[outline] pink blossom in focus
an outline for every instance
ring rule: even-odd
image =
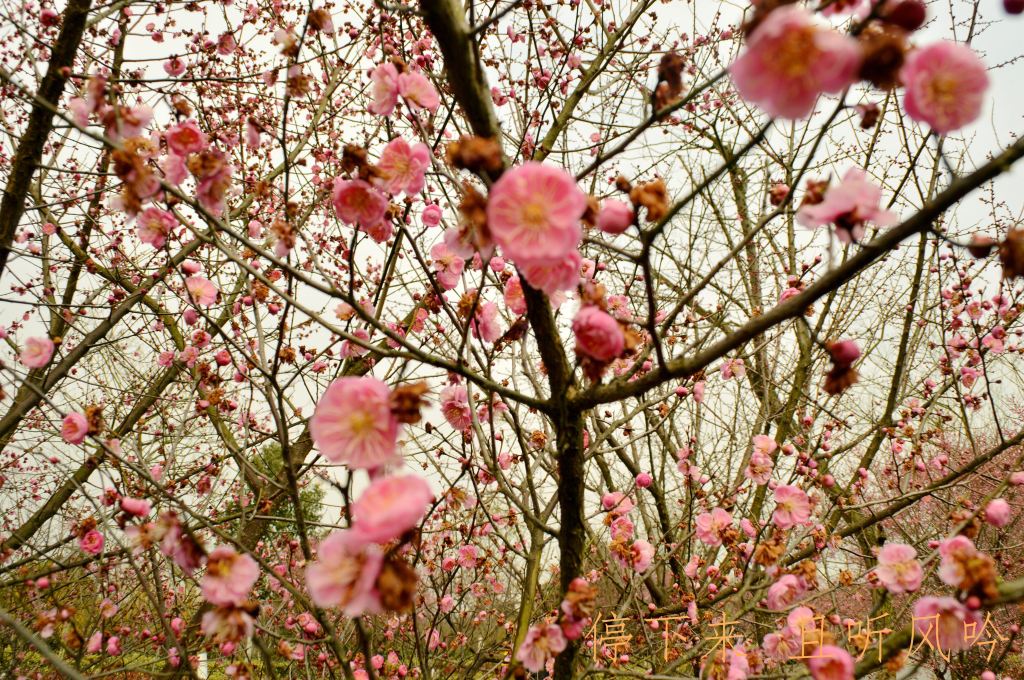
[[[86,417],[82,414],[78,412],[73,412],[66,415],[62,422],[61,434],[64,441],[75,445],[80,444],[85,440],[88,433],[89,426]]]
[[[180,76],[185,71],[186,67],[185,62],[178,57],[173,57],[163,63],[163,69],[169,76],[174,77]]]
[[[383,221],[388,206],[388,202],[384,195],[375,189],[368,183],[362,180],[347,180],[339,178],[334,181],[332,196],[333,205],[338,216],[344,223],[358,226],[365,230],[373,228]]]
[[[430,166],[430,151],[426,145],[418,142],[411,145],[403,138],[397,137],[388,143],[381,155],[377,167],[381,174],[381,186],[392,195],[403,193],[413,196],[423,188],[425,172]]]
[[[767,456],[772,454],[778,447],[778,443],[771,437],[767,435],[754,435],[752,438],[753,447],[755,452],[760,453]]]
[[[310,433],[320,452],[331,462],[345,464],[354,469],[365,468],[371,469],[396,462],[399,458],[396,449],[400,425],[390,409],[388,387],[381,381],[372,377],[345,377],[334,380],[320,399],[310,423]]]
[[[943,541],[939,545],[940,562],[938,573],[940,580],[952,587],[959,587],[967,576],[965,572],[965,565],[979,553],[974,544],[967,536],[958,535]]]
[[[503,291],[503,299],[510,312],[517,315],[521,315],[526,313],[527,307],[521,282],[518,276],[513,275],[506,282]]]
[[[104,535],[95,529],[92,529],[79,539],[79,548],[84,552],[94,555],[98,554],[102,552],[105,541]]]
[[[189,276],[185,282],[185,286],[188,292],[190,298],[194,304],[207,307],[212,305],[216,300],[218,292],[217,286],[204,277],[198,276]]]
[[[643,573],[648,569],[653,560],[655,553],[655,549],[649,542],[642,540],[636,540],[632,545],[630,549],[632,560],[631,567],[638,573]]]
[[[627,495],[619,491],[605,493],[601,499],[602,506],[605,511],[610,513],[614,516],[625,515],[631,512],[635,506],[631,498]]]
[[[207,137],[199,128],[195,120],[190,119],[168,129],[164,134],[168,147],[172,152],[183,157],[203,151],[206,147],[208,142]]]
[[[879,227],[891,226],[898,221],[898,217],[890,211],[880,207],[882,196],[881,188],[868,180],[866,174],[862,169],[855,167],[848,170],[839,184],[828,188],[821,203],[813,205],[804,205],[797,213],[797,222],[806,227],[815,228],[830,224],[835,225],[838,238],[845,243],[857,242],[864,236],[864,222],[870,222]]]
[[[602,362],[608,362],[620,355],[625,347],[625,336],[621,326],[613,317],[594,305],[586,305],[581,307],[574,319],[572,326],[576,341],[576,352]]]
[[[231,546],[219,546],[209,553],[206,568],[206,572],[200,584],[203,597],[212,604],[221,606],[240,605],[247,599],[260,574],[259,566],[251,556],[237,553]]]
[[[785,609],[800,597],[806,591],[806,587],[800,578],[792,574],[785,574],[769,587],[766,596],[768,607],[770,609],[780,611]]]
[[[174,215],[155,206],[151,206],[144,210],[137,218],[137,233],[139,240],[150,245],[158,250],[166,244],[167,238],[176,223]]]
[[[712,510],[698,515],[695,521],[695,531],[698,539],[709,546],[720,546],[723,542],[723,534],[725,530],[731,527],[732,519],[731,514],[722,508],[717,507]]]
[[[171,153],[166,156],[160,163],[160,167],[164,174],[164,177],[169,184],[175,185],[183,183],[188,175],[188,171],[184,157]]]
[[[421,214],[421,219],[426,227],[434,227],[439,225],[443,214],[440,206],[433,204],[425,206]]]
[[[633,209],[622,201],[615,199],[605,199],[602,203],[597,216],[596,226],[602,231],[609,234],[621,234],[634,222],[635,216]]]
[[[878,565],[874,571],[880,583],[891,593],[898,594],[917,591],[921,584],[923,573],[921,565],[916,558],[917,554],[913,547],[905,544],[887,542],[878,552]]]
[[[438,94],[432,83],[422,73],[415,71],[406,71],[398,76],[398,92],[413,112],[422,109],[426,109],[432,113],[437,110],[440,102]]]
[[[900,77],[905,87],[904,107],[908,116],[913,119],[928,124],[936,133],[943,134],[955,131],[973,122],[980,116],[989,82],[986,67],[971,48],[957,43],[943,41],[913,50],[908,56],[900,72]]]
[[[774,465],[771,457],[760,450],[755,448],[750,457],[747,467],[744,472],[746,478],[757,484],[762,485],[767,484],[771,477]]]
[[[191,157],[187,163],[196,180],[196,196],[201,206],[215,215],[221,215],[225,208],[226,192],[230,186],[233,170],[224,153],[219,148],[208,148],[202,152]]]
[[[567,642],[560,627],[556,625],[536,624],[531,627],[516,654],[516,659],[530,672],[537,673],[543,670],[548,661],[564,650],[567,646]]]
[[[503,250],[506,256],[516,260],[518,264],[542,257],[548,260],[560,260],[576,250],[582,235],[579,221],[586,207],[586,198],[571,175],[556,166],[530,161],[509,170],[492,186],[487,205],[488,226],[495,241]]]
[[[440,406],[442,413],[451,426],[458,431],[468,431],[472,424],[472,411],[468,402],[468,393],[466,387],[462,385],[449,385],[440,393]]]
[[[806,523],[810,516],[810,503],[808,497],[804,491],[793,485],[779,485],[774,492],[776,508],[772,516],[773,523],[781,529],[788,529],[796,525]]]
[[[500,323],[499,310],[496,304],[492,302],[484,302],[479,304],[471,324],[473,336],[479,338],[485,342],[492,343],[499,339],[502,334]]]
[[[789,119],[799,119],[810,115],[820,93],[837,93],[854,82],[861,59],[861,50],[854,39],[824,26],[817,25],[809,12],[797,5],[788,5],[773,10],[747,39],[746,50],[728,67],[740,97],[758,106],[771,116]]]
[[[371,84],[371,91],[372,101],[367,107],[370,113],[383,116],[391,116],[397,103],[398,93],[398,69],[391,61],[379,65],[370,72]]]
[[[465,266],[465,260],[451,251],[445,243],[441,241],[434,245],[430,252],[433,267],[436,273],[438,282],[443,289],[452,290],[457,286]]]

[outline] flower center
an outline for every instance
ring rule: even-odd
[[[954,75],[947,73],[936,74],[929,84],[928,92],[930,99],[937,105],[941,105],[948,106],[956,103],[958,87],[958,83],[957,79]]]
[[[526,226],[533,230],[538,230],[546,225],[546,218],[547,212],[544,206],[537,202],[527,202],[522,209],[522,219]]]
[[[815,28],[807,27],[802,29],[795,31],[778,45],[778,51],[774,56],[780,72],[788,78],[795,79],[806,77],[811,65],[817,58],[819,52],[814,43]]]
[[[372,431],[375,427],[375,421],[372,415],[366,411],[362,410],[357,410],[350,414],[348,421],[349,428],[353,436],[360,437],[365,435]]]

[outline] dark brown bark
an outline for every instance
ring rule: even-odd
[[[51,109],[56,106],[62,94],[82,38],[91,6],[91,0],[70,0],[63,15],[61,31],[52,49],[47,71],[37,93],[38,100],[33,104],[27,126],[15,155],[10,174],[0,205],[0,278],[3,273],[18,225],[25,211],[25,202],[34,172],[41,160],[44,147],[52,129],[54,115]]]

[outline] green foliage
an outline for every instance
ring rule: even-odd
[[[290,497],[284,496],[275,503],[270,513],[277,518],[268,525],[268,538],[295,533],[295,512]],[[284,462],[279,444],[272,443],[265,446],[258,454],[251,457],[249,462],[261,475],[275,479],[283,470]],[[319,523],[323,507],[324,489],[314,484],[309,484],[299,489],[299,498],[306,523]],[[232,501],[228,508],[228,514],[237,514],[240,509],[237,502]]]

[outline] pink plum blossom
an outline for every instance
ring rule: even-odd
[[[202,152],[208,144],[207,136],[200,130],[196,121],[190,119],[168,129],[164,134],[168,147],[175,154],[184,157],[192,153]]]
[[[233,645],[252,636],[255,630],[255,622],[251,615],[244,609],[232,606],[216,607],[209,611],[205,612],[201,620],[200,630],[205,636],[209,637],[216,643]]]
[[[47,337],[28,337],[19,355],[20,362],[25,366],[31,369],[43,368],[48,364],[53,355],[55,348],[55,343]]]
[[[800,578],[792,574],[785,574],[769,587],[766,596],[768,608],[774,610],[784,610],[806,592],[806,586]]]
[[[602,203],[597,216],[596,226],[603,232],[614,235],[624,233],[633,222],[635,217],[633,209],[625,203],[616,199],[605,199]]]
[[[443,289],[452,290],[457,286],[465,266],[465,260],[450,250],[445,242],[441,241],[434,245],[430,252],[432,263],[437,276],[438,282]]]
[[[563,257],[557,258],[537,258],[518,261],[520,271],[524,279],[533,287],[542,291],[550,297],[556,296],[559,292],[575,289],[579,281],[579,274],[582,258],[576,250]]]
[[[484,302],[479,304],[475,313],[471,326],[473,335],[488,343],[492,343],[496,341],[501,337],[502,333],[500,322],[499,310],[496,304],[492,302]]]
[[[601,362],[608,362],[620,355],[625,347],[625,335],[619,323],[610,315],[595,305],[586,305],[581,307],[574,319],[572,326],[576,341],[576,352]]]
[[[206,568],[206,572],[200,584],[203,597],[212,604],[221,606],[240,605],[247,599],[260,574],[259,566],[253,558],[247,554],[240,554],[229,546],[219,546],[209,553]]]
[[[985,511],[985,521],[994,527],[1001,528],[1009,524],[1011,517],[1011,510],[1009,504],[1002,498],[992,499],[986,506]]]
[[[400,96],[405,100],[411,110],[427,109],[433,113],[439,105],[439,98],[435,88],[423,74],[415,71],[404,71],[400,73],[397,66],[390,61],[376,66],[370,74],[372,84],[371,91],[372,100],[367,108],[372,113],[383,116],[391,116]]]
[[[773,10],[747,39],[746,50],[728,67],[740,97],[758,106],[771,116],[790,119],[804,118],[812,112],[818,96],[822,93],[837,93],[854,82],[861,59],[861,51],[856,41],[829,28],[816,24],[810,13],[798,5],[787,5]]]
[[[344,377],[333,381],[320,399],[310,423],[310,433],[321,453],[332,462],[345,464],[354,469],[365,468],[373,469],[396,462],[398,458],[396,447],[400,426],[389,406],[390,390],[381,380],[368,377]]]
[[[854,680],[854,660],[849,652],[835,645],[823,645],[818,647],[808,656],[812,657],[806,661],[813,680]]]
[[[880,582],[890,593],[897,594],[913,592],[919,589],[922,581],[923,571],[921,565],[916,558],[917,554],[915,549],[911,546],[899,543],[886,543],[878,552],[878,565],[875,570],[875,574]]]
[[[421,214],[421,219],[424,225],[428,227],[435,227],[439,225],[441,221],[443,213],[441,207],[435,204],[432,204],[425,206]]]
[[[172,185],[182,184],[188,176],[188,171],[185,159],[183,156],[171,153],[166,156],[160,163],[160,169],[163,171],[165,180]]]
[[[779,485],[774,492],[774,496],[776,503],[776,508],[772,516],[773,523],[781,529],[788,529],[799,524],[806,523],[810,516],[810,504],[807,494],[798,487],[791,485]]]
[[[154,206],[150,206],[137,217],[137,232],[139,240],[150,245],[154,248],[159,249],[166,245],[167,238],[177,222],[175,217],[170,213]]]
[[[139,517],[144,517],[150,513],[152,505],[148,500],[129,497],[122,497],[119,502],[121,509],[127,514]]]
[[[190,298],[195,305],[207,307],[213,305],[216,300],[218,292],[217,286],[203,276],[189,276],[185,282],[185,286],[188,292]]]
[[[960,44],[942,41],[913,50],[907,58],[900,72],[900,77],[905,87],[904,107],[909,117],[927,124],[937,133],[943,134],[955,131],[972,123],[980,116],[989,82],[986,67],[971,48]]]
[[[465,385],[450,385],[443,389],[440,395],[440,408],[445,418],[452,427],[459,431],[468,431],[472,425],[472,411],[468,402],[468,393]]]
[[[965,565],[979,553],[971,539],[962,535],[958,535],[941,542],[939,546],[940,562],[938,573],[940,579],[949,586],[959,587],[968,575],[965,571]]]
[[[98,554],[102,552],[105,541],[104,535],[95,529],[93,529],[84,534],[79,540],[79,548],[84,552],[94,555]]]
[[[537,673],[543,670],[547,662],[566,648],[567,642],[560,627],[556,625],[536,624],[531,627],[516,654],[516,659],[530,672]]]
[[[393,112],[398,100],[398,70],[393,62],[385,62],[374,68],[370,73],[371,83],[371,93],[372,101],[367,107],[370,113],[383,116],[390,116]]]
[[[510,312],[517,315],[521,315],[526,313],[527,307],[521,282],[518,276],[513,275],[506,282],[503,291],[503,299]]]
[[[399,537],[416,526],[423,517],[433,498],[429,485],[420,477],[414,475],[388,476],[374,481],[352,506],[353,531],[368,541],[383,543]]]
[[[614,516],[625,515],[630,513],[635,506],[631,498],[622,492],[617,491],[604,494],[601,499],[602,506],[605,511],[610,513]]]
[[[720,546],[723,542],[723,535],[725,530],[731,527],[732,517],[730,513],[719,507],[712,510],[698,515],[695,521],[695,531],[698,539],[710,546]]]
[[[63,440],[71,444],[81,444],[86,438],[88,433],[89,427],[88,421],[84,415],[78,412],[71,412],[65,416],[62,422],[61,433]]]
[[[162,66],[164,70],[169,76],[174,77],[180,76],[185,71],[186,67],[185,63],[178,57],[172,57],[172,58],[164,62]]]
[[[653,560],[655,553],[655,549],[649,542],[642,540],[635,540],[630,549],[631,559],[631,567],[638,573],[643,573],[648,569]]]
[[[417,71],[406,71],[398,76],[398,92],[406,102],[410,109],[414,111],[425,109],[432,113],[437,110],[440,103],[438,94],[432,83],[421,73]]]
[[[334,181],[332,196],[333,205],[338,216],[344,223],[357,226],[366,231],[377,227],[384,219],[388,204],[386,197],[363,180],[347,180],[339,178]]]
[[[767,484],[771,478],[774,465],[772,458],[761,450],[755,448],[751,455],[747,466],[744,472],[745,477],[757,484],[762,485]]]
[[[223,151],[215,148],[208,148],[201,153],[191,157],[188,165],[196,180],[196,197],[201,206],[215,215],[220,215],[225,209],[226,190],[230,187],[233,170]]]
[[[418,142],[411,145],[403,138],[397,137],[387,144],[377,164],[378,169],[381,174],[381,186],[388,192],[395,195],[403,192],[408,195],[414,195],[423,188],[425,172],[430,166],[430,151],[426,145]]]
[[[487,205],[487,219],[492,236],[507,256],[515,260],[519,264],[542,257],[547,260],[560,260],[576,250],[582,235],[579,221],[586,207],[586,198],[571,175],[560,168],[550,165],[531,161],[506,171],[491,189]]]
[[[864,222],[870,222],[879,227],[891,226],[898,221],[898,217],[890,211],[880,207],[882,196],[881,188],[869,181],[866,174],[862,169],[854,167],[848,170],[839,184],[831,187],[827,190],[821,203],[813,205],[804,205],[797,213],[797,222],[806,227],[815,228],[830,224],[835,225],[838,238],[845,243],[857,242],[864,237]]]

